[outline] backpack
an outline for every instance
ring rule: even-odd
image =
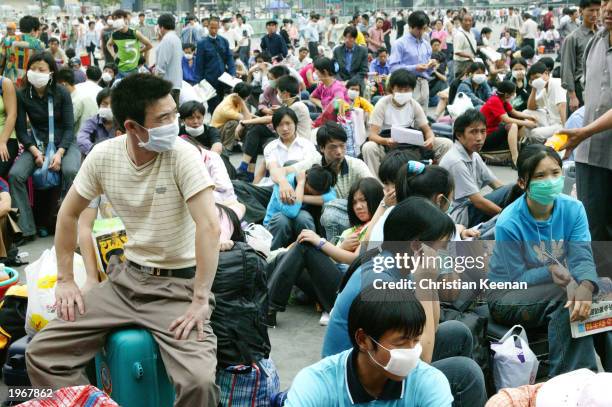
[[[265,319],[268,309],[268,296],[266,270],[266,261],[257,252],[244,242],[236,242],[231,251],[220,252],[218,266],[212,289],[216,301],[216,305],[211,317],[211,326],[217,338],[217,351],[218,369],[223,369],[235,365],[250,365],[268,357],[271,347],[265,323]]]

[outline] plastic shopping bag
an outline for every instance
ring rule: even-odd
[[[354,148],[357,154],[358,155],[361,150],[361,146],[364,144],[367,139],[367,134],[365,124],[365,113],[363,109],[359,108],[354,108],[352,112],[353,135],[354,143]]]
[[[264,255],[266,258],[270,255],[273,236],[265,227],[259,224],[249,223],[244,229],[246,241],[248,245],[258,252]]]
[[[491,348],[494,352],[493,367],[493,373],[496,389],[511,388],[529,384],[534,384],[539,364],[535,354],[529,347],[526,333],[524,329],[521,325],[515,325],[503,336],[499,342],[491,344]],[[518,333],[515,333],[515,329],[518,329]]]
[[[50,321],[56,318],[55,303],[55,288],[57,280],[57,261],[55,247],[44,251],[40,258],[26,267],[25,269],[28,288],[28,303],[26,315],[25,330],[28,335],[32,337],[45,326]],[[74,254],[73,265],[73,272],[75,281],[79,288],[83,287],[86,281],[86,275],[85,266],[82,258],[79,254]]]
[[[454,100],[452,105],[447,106],[448,111],[453,120],[454,120],[466,111],[470,109],[474,108],[473,104],[470,98],[462,92],[458,92]]]

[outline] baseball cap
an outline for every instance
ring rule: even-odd
[[[70,65],[81,65],[81,61],[79,57],[74,57],[70,59]]]

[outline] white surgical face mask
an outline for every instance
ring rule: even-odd
[[[474,82],[475,83],[479,85],[484,83],[487,79],[487,76],[484,74],[474,74],[472,78]]]
[[[204,131],[204,126],[203,124],[198,127],[193,127],[185,126],[185,131],[190,135],[194,137],[201,135]]]
[[[161,153],[172,149],[177,139],[179,131],[179,128],[178,113],[173,123],[153,128],[148,129],[143,126],[138,125],[148,131],[149,138],[146,143],[136,136],[139,140],[139,146],[150,151]]]
[[[98,115],[102,118],[109,121],[113,119],[113,114],[111,108],[107,107],[100,107],[98,110]]]
[[[515,79],[524,79],[525,75],[525,70],[515,70],[517,71],[512,71],[512,77]]]
[[[29,70],[28,69],[27,76],[28,82],[35,88],[41,88],[45,86],[49,83],[50,77],[50,73],[45,73]]]
[[[125,26],[125,22],[124,20],[120,18],[120,19],[113,20],[113,22],[112,26],[114,30],[120,30],[124,28]]]
[[[113,78],[111,74],[107,72],[104,72],[101,76],[102,80],[107,83],[111,81]]]
[[[368,350],[368,354],[374,362],[388,372],[399,377],[407,377],[413,369],[417,366],[422,350],[421,344],[419,343],[413,348],[404,348],[388,349],[370,337],[376,344],[389,352],[390,356],[389,361],[385,367],[373,358]]]
[[[355,90],[348,90],[348,95],[350,99],[351,100],[355,100],[358,96],[359,98],[359,91]]]
[[[191,60],[193,58],[193,54],[184,54],[184,55],[187,60]]]
[[[537,90],[541,90],[545,87],[547,82],[541,77],[532,81],[532,85],[531,86]]]
[[[401,93],[397,92],[399,93],[394,93],[393,98],[397,104],[402,105],[406,104],[410,99],[412,96],[412,92],[403,92]]]

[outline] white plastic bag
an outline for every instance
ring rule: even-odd
[[[25,331],[31,337],[43,328],[50,321],[56,318],[55,305],[55,288],[57,280],[57,261],[55,247],[44,251],[39,259],[29,265],[25,268],[28,290],[28,303],[26,315]],[[74,253],[73,266],[74,279],[79,288],[83,287],[86,281],[86,275],[85,266],[82,257]]]
[[[470,109],[474,108],[473,104],[470,98],[462,92],[458,92],[456,95],[452,105],[447,106],[447,109],[453,120],[454,120],[466,111]]]
[[[498,391],[503,388],[512,388],[529,384],[534,384],[539,364],[535,354],[529,347],[526,333],[524,329],[521,325],[515,325],[503,336],[499,342],[491,344],[491,348],[495,353],[493,363],[493,372],[495,384]],[[519,329],[518,334],[514,333],[515,329]]]
[[[359,154],[361,147],[365,142],[367,140],[367,136],[365,124],[365,113],[363,109],[359,108],[354,108],[352,111],[352,120],[353,130],[354,148],[356,153]]]
[[[272,241],[273,237],[271,233],[263,226],[259,224],[249,223],[244,230],[247,244],[248,244],[255,250],[265,255],[266,259],[270,254]]]

